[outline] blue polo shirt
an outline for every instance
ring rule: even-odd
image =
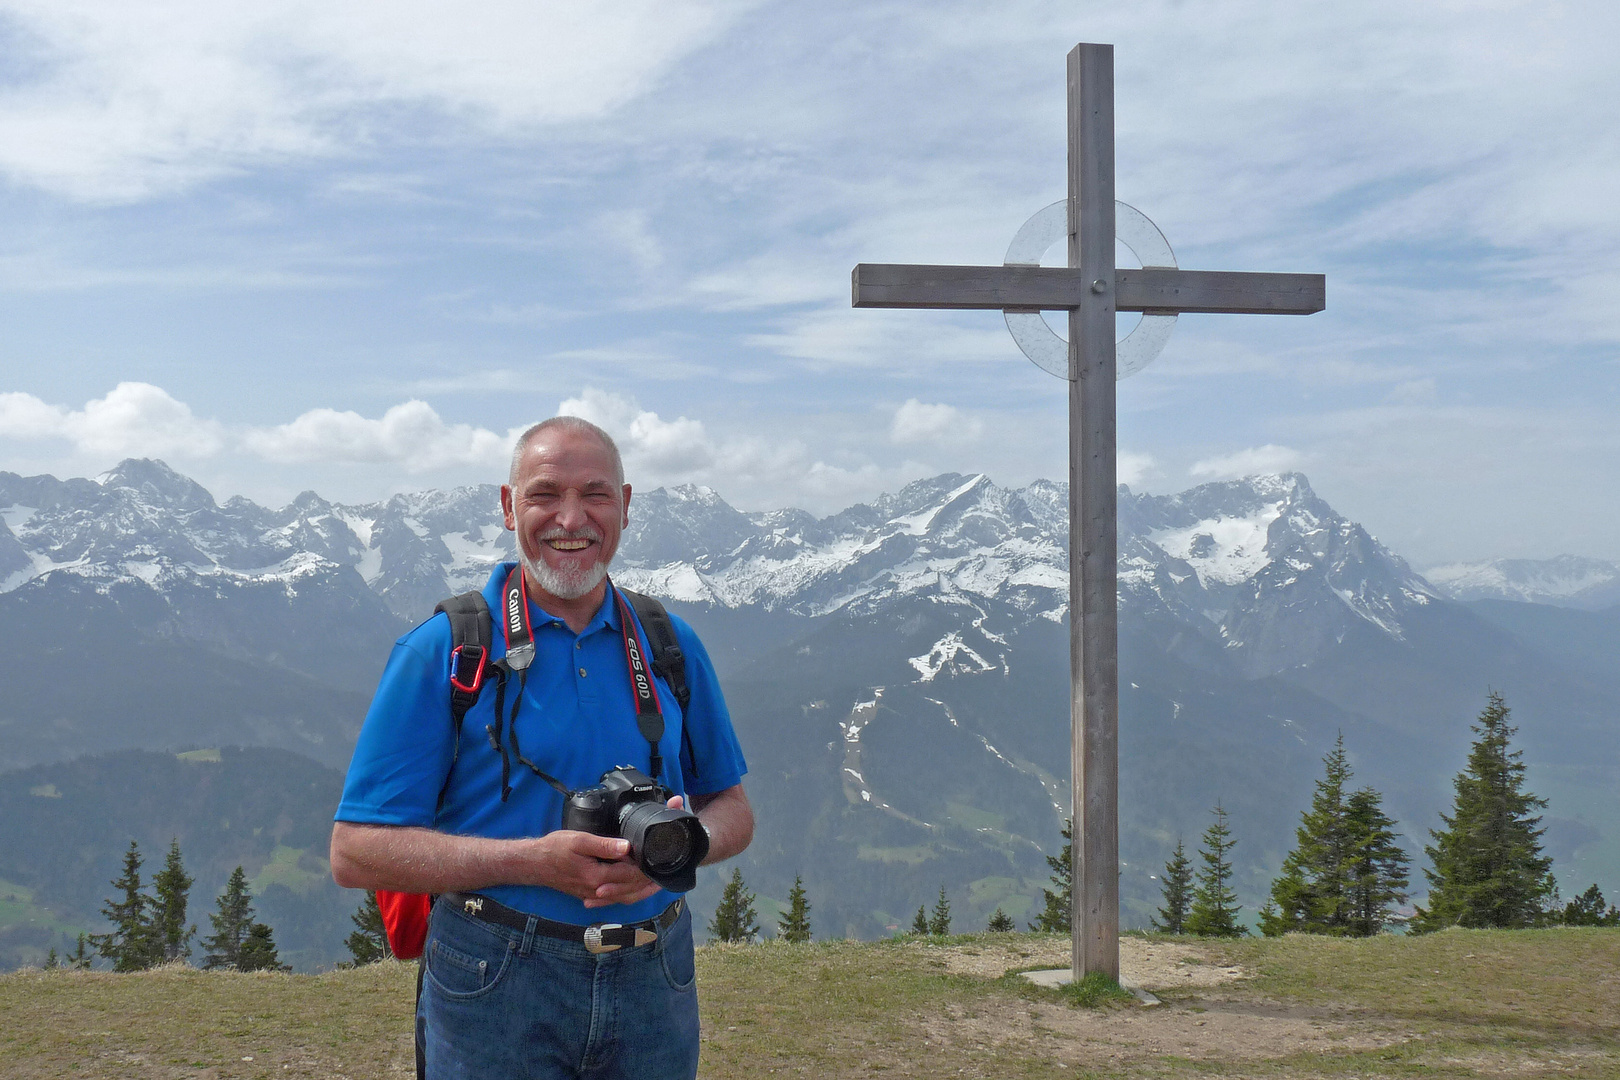
[[[540,836],[560,828],[564,796],[517,760],[510,728],[502,737],[510,758],[510,797],[501,801],[502,756],[491,743],[496,691],[493,673],[465,718],[458,751],[450,712],[451,633],[447,616],[437,614],[396,641],[364,723],[335,818],[345,822],[433,828],[453,834],[508,839]],[[638,729],[615,590],[610,582],[602,607],[579,635],[531,601],[529,609],[536,650],[515,722],[516,740],[524,756],[573,790],[597,786],[604,771],[627,764],[648,772],[651,748]],[[711,661],[689,624],[670,616],[685,657],[690,700],[685,716],[664,679],[655,680],[666,727],[659,746],[664,765],[660,780],[675,793],[689,796],[715,793],[736,785],[747,770]],[[505,885],[479,891],[514,909],[569,923],[631,922],[657,915],[675,896],[663,890],[636,904],[587,909],[579,899],[546,887]],[[497,566],[483,592],[493,613],[501,611],[501,590],[515,563]],[[496,621],[491,661],[505,655],[504,638]],[[505,705],[509,715],[519,680],[510,677]],[[645,655],[651,656],[644,630],[639,635]]]

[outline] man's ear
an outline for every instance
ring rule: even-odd
[[[500,491],[501,503],[505,528],[509,531],[515,531],[515,515],[511,485],[502,485]]]
[[[629,522],[628,513],[628,507],[630,503],[632,492],[631,484],[626,483],[622,485],[622,492],[623,496],[622,507],[622,516],[621,529],[627,527]]]

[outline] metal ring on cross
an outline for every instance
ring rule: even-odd
[[[1008,329],[1021,351],[1040,368],[1060,378],[1068,379],[1068,343],[1051,328],[1039,312],[1005,311],[1004,315]],[[1067,201],[1058,201],[1035,213],[1018,231],[1007,250],[1004,266],[1040,266],[1042,256],[1053,244],[1068,237]],[[1178,267],[1171,246],[1156,225],[1136,208],[1116,200],[1116,239],[1127,247],[1145,267],[1174,268]],[[1116,381],[1140,371],[1162,352],[1174,327],[1176,315],[1144,314],[1136,327],[1116,345]]]

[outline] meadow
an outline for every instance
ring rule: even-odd
[[[697,953],[704,1020],[703,1077],[841,1077],[1174,1078],[1616,1077],[1620,1075],[1620,929],[1552,929],[1508,932],[1454,930],[1427,936],[1343,940],[1301,936],[1225,941],[1129,935],[1122,943],[1122,974],[1158,996],[1160,1005],[1116,1001],[1090,1009],[1021,978],[1017,971],[1064,964],[1068,941],[1057,935],[980,934],[938,939],[705,946]],[[409,1036],[415,965],[392,962],[316,975],[208,973],[176,967],[136,974],[25,971],[0,977],[0,1073],[9,1078],[399,1078],[413,1075]]]

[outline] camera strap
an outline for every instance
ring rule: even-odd
[[[502,755],[501,799],[505,802],[511,793],[510,772],[512,757],[566,797],[572,790],[523,755],[519,743],[516,720],[526,685],[527,671],[536,654],[526,592],[526,580],[520,564],[510,571],[502,591],[502,624],[507,656],[489,665],[496,673],[495,723],[485,726],[492,746]],[[610,585],[617,602],[631,688],[635,703],[638,729],[650,745],[650,776],[658,781],[663,765],[658,746],[665,729],[664,718],[632,613],[620,590]],[[508,679],[515,671],[519,680],[508,716],[505,707]],[[503,736],[509,731],[511,746],[509,755]]]

